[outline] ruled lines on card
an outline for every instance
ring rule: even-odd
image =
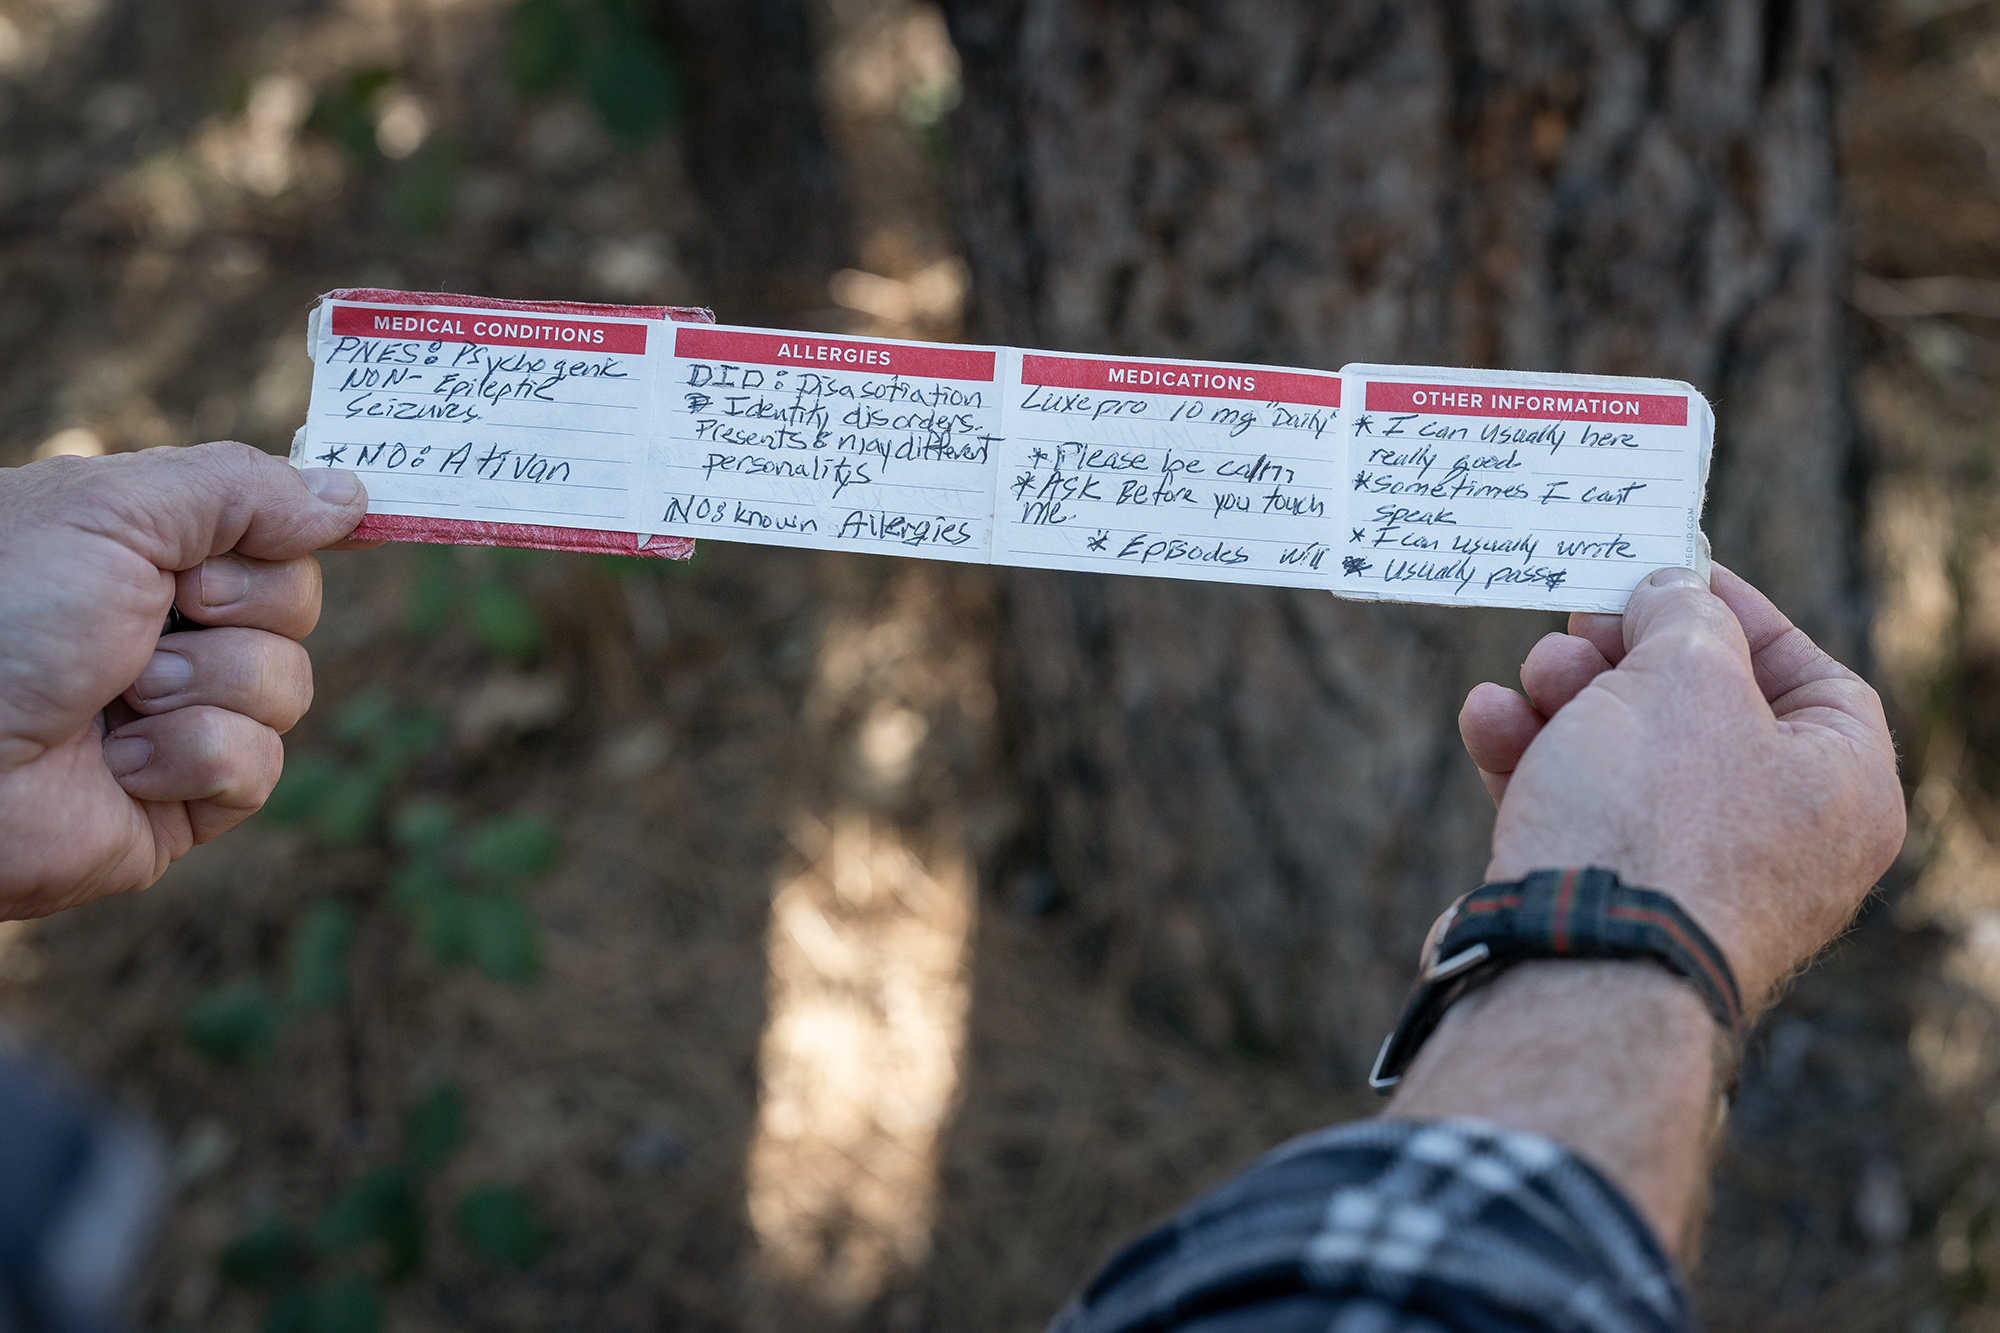
[[[1353,595],[1465,605],[1519,605],[1584,611],[1621,606],[1638,580],[1660,566],[1705,564],[1698,524],[1711,430],[1707,404],[1688,386],[1663,382],[1396,367],[1350,367],[1343,373],[1356,404],[1348,427],[1349,515],[1339,542],[1343,592]]]
[[[1239,365],[1083,357],[1022,353],[1006,392],[1006,434],[997,487],[994,561],[1001,564],[1171,575],[1214,581],[1330,587],[1342,494],[1339,376]]]
[[[317,323],[312,397],[301,454],[311,466],[348,468],[361,476],[370,493],[371,511],[405,516],[632,532],[652,425],[655,326],[644,320],[569,316],[477,307],[397,307],[337,301],[327,302]]]
[[[993,464],[1001,438],[1000,349],[785,333],[723,326],[677,328],[661,388],[660,428],[652,448],[650,521],[655,531],[824,549],[845,549],[983,562],[991,555]]]

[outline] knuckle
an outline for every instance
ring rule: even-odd
[[[244,717],[217,709],[204,709],[205,717],[189,723],[177,741],[178,784],[226,807],[253,810],[262,806],[276,784],[282,765],[282,744],[275,731]]]
[[[273,652],[259,643],[249,659],[240,686],[241,698],[231,701],[241,705],[238,710],[260,715],[272,711],[283,703],[285,686],[284,674]]]
[[[206,695],[207,704],[286,731],[301,718],[312,700],[311,661],[303,646],[288,637],[262,630],[231,628],[212,631],[201,637],[214,656],[207,665],[217,686]]]
[[[283,747],[277,733],[268,728],[259,727],[253,741],[246,747],[248,763],[238,794],[242,804],[253,810],[261,808],[276,786],[282,771]]]
[[[277,460],[253,446],[238,441],[215,441],[173,449],[169,462],[191,468],[219,493],[231,496],[234,504],[240,505],[254,496],[261,472]]]
[[[1874,822],[1876,827],[1875,848],[1877,866],[1883,871],[1900,855],[1908,835],[1908,818],[1900,784],[1891,773],[1878,799],[1879,816]]]
[[[127,488],[116,471],[103,468],[100,460],[64,455],[27,464],[17,475],[27,477],[32,469],[37,491],[24,496],[18,517],[25,523],[33,524],[50,520],[74,522],[108,500],[121,500]]]
[[[246,443],[234,441],[213,441],[191,446],[176,453],[194,463],[233,470],[237,468],[257,466],[270,456]]]
[[[1743,654],[1738,647],[1709,624],[1697,623],[1679,629],[1664,637],[1661,646],[1664,655],[1678,671],[1706,678],[1725,675],[1734,676],[1744,674]]]
[[[308,555],[296,560],[295,585],[292,594],[295,621],[302,636],[316,627],[322,606],[323,578],[320,564],[315,557]]]
[[[315,684],[309,659],[301,663],[301,670],[293,677],[294,685],[293,704],[291,722],[295,723],[309,711],[315,696]]]
[[[178,752],[178,766],[183,772],[184,780],[201,787],[219,786],[228,779],[236,755],[235,738],[227,714],[219,708],[201,707],[186,710],[177,727],[176,748]]]
[[[264,656],[260,694],[266,721],[280,730],[287,730],[305,714],[313,699],[313,685],[310,659],[303,647],[291,640],[277,639]]]
[[[254,611],[246,617],[251,626],[294,638],[302,637],[316,625],[321,598],[320,572],[316,562],[309,557],[272,562],[252,562]]]

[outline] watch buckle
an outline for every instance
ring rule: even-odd
[[[1488,944],[1481,942],[1473,945],[1448,958],[1434,958],[1426,967],[1423,978],[1426,984],[1448,979],[1474,967],[1490,958],[1492,952]]]
[[[1368,1078],[1369,1087],[1379,1093],[1394,1087],[1402,1079],[1400,1074],[1384,1076],[1382,1072],[1389,1055],[1397,1033],[1392,1032],[1382,1043]]]
[[[1429,985],[1448,980],[1474,968],[1492,957],[1492,949],[1486,942],[1474,944],[1447,958],[1434,957],[1424,968],[1419,985]],[[1369,1086],[1377,1092],[1385,1092],[1400,1083],[1401,1073],[1385,1074],[1384,1069],[1390,1058],[1398,1037],[1403,1033],[1405,1023],[1400,1023],[1382,1043],[1368,1077]]]

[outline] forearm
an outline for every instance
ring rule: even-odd
[[[1700,1206],[1705,1151],[1713,1122],[1711,1043],[1716,1029],[1704,1003],[1683,983],[1652,963],[1522,963],[1451,1007],[1400,1082],[1386,1118],[1326,1128],[1281,1146],[1116,1257],[1052,1328],[1051,1333],[1118,1333],[1129,1329],[1308,1328],[1544,1329],[1684,1333],[1695,1319],[1668,1248],[1685,1241]]]
[[[1544,1135],[1570,1148],[1621,1187],[1677,1256],[1696,1227],[1705,1197],[1708,1159],[1717,1122],[1717,1028],[1703,1001],[1692,989],[1652,962],[1556,962],[1523,963],[1452,1007],[1402,1079],[1385,1114],[1406,1120],[1469,1116]]]

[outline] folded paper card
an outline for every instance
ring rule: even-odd
[[[308,341],[315,364],[309,417],[293,443],[295,464],[345,467],[362,475],[372,498],[362,537],[685,556],[697,537],[1023,566],[1316,588],[1355,598],[1568,610],[1620,610],[1636,582],[1663,564],[1708,568],[1700,517],[1714,431],[1710,405],[1687,383],[1652,379],[1356,364],[1336,372],[733,328],[696,309],[528,302],[367,289],[330,292],[312,311]]]

